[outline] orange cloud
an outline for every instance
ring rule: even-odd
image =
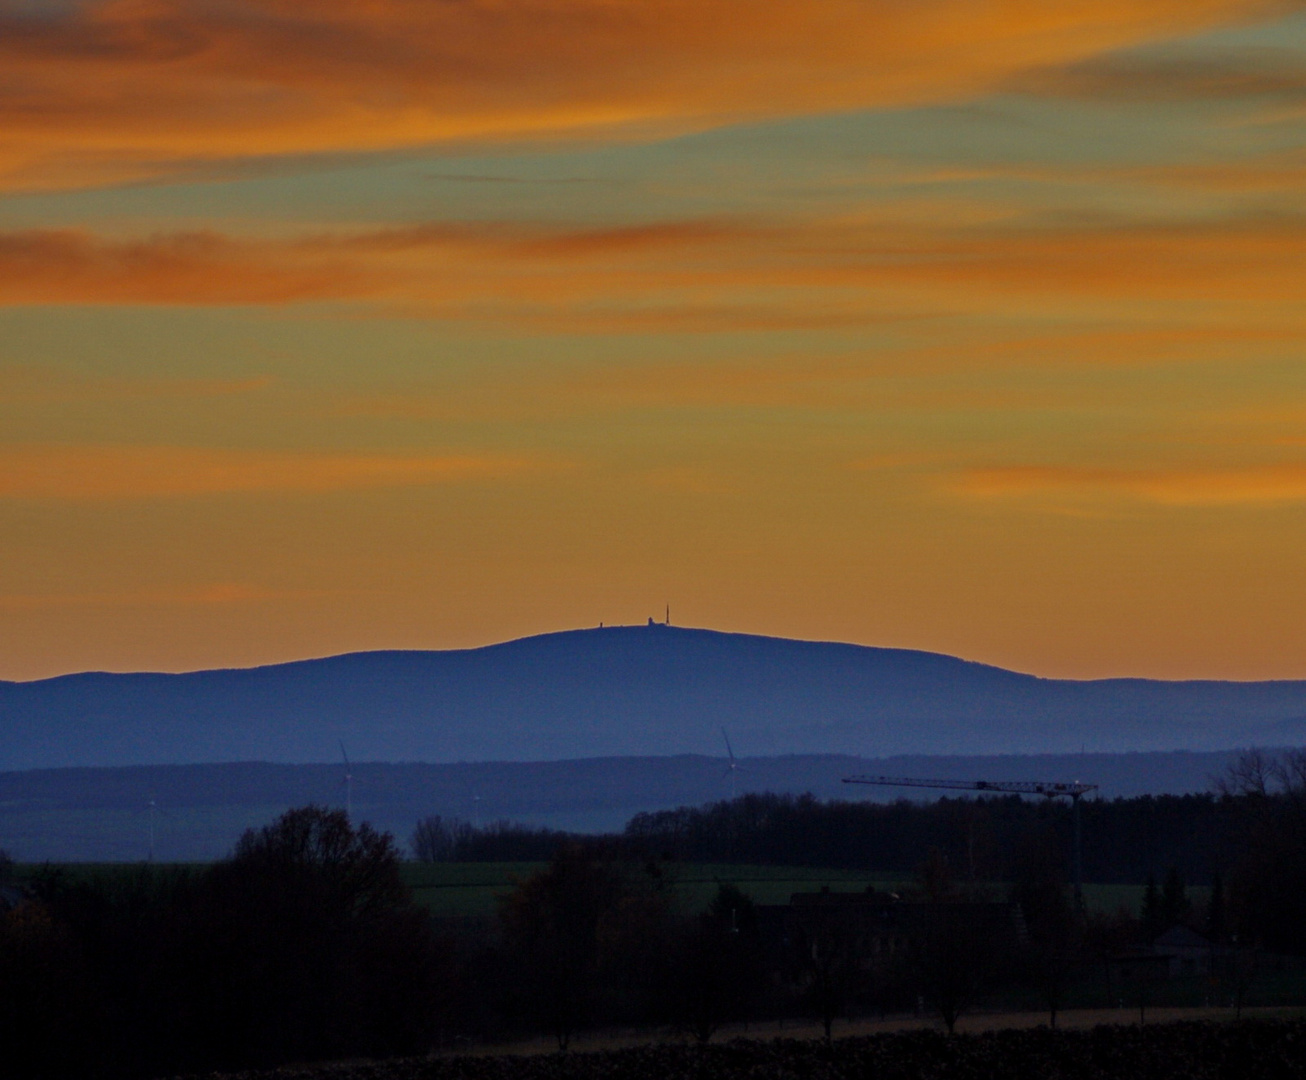
[[[365,294],[374,286],[344,265],[332,265],[320,258],[312,263],[296,258],[294,248],[242,241],[212,233],[177,234],[130,241],[109,241],[75,230],[49,230],[0,234],[0,303],[19,304],[67,303],[240,304],[268,304]]]
[[[6,186],[80,185],[169,172],[183,165],[283,155],[386,150],[449,140],[548,138],[620,131],[671,133],[742,119],[953,98],[1002,84],[1021,71],[1073,63],[1104,51],[1263,14],[1277,7],[1259,0],[940,0],[912,4],[889,0],[642,0],[620,4],[605,0],[319,0],[309,5],[298,0],[91,0],[54,9],[7,6],[0,15],[0,176]]]
[[[260,603],[277,600],[300,600],[317,598],[327,595],[324,591],[269,589],[253,585],[227,582],[180,589],[149,589],[130,591],[75,593],[20,594],[0,595],[0,610],[17,611],[39,611],[49,609],[220,606]]]
[[[1297,52],[1261,47],[1215,50],[1179,55],[1161,55],[1139,52],[1093,57],[1075,64],[1025,73],[1013,80],[1010,88],[1034,94],[1103,101],[1154,102],[1264,98],[1300,103],[1306,100],[1306,71]]]
[[[1296,219],[1263,217],[1163,224],[994,224],[949,226],[946,214],[933,226],[904,224],[889,217],[818,220],[769,225],[721,221],[682,221],[632,228],[575,231],[529,224],[443,225],[260,240],[201,233],[121,241],[75,231],[0,233],[0,304],[287,304],[311,301],[363,301],[390,312],[563,331],[712,330],[866,325],[952,311],[995,315],[1101,306],[1126,315],[1149,303],[1153,326],[1168,303],[1187,326],[1215,324],[1215,312],[1255,312],[1257,333],[1281,334],[1302,324],[1299,299],[1306,287],[1306,223]]]
[[[1299,193],[1306,185],[1306,155],[1299,151],[1197,164],[1180,164],[1116,171],[1116,178],[1153,184],[1158,186],[1224,194],[1272,193]]]
[[[1269,504],[1306,501],[1306,464],[1282,463],[1235,467],[1151,469],[1120,469],[1046,466],[1020,466],[970,470],[961,474],[952,486],[962,494],[983,498],[1044,496],[1121,497],[1172,506],[1230,506],[1242,504]]]
[[[211,449],[170,446],[28,446],[0,448],[0,498],[102,500],[279,492],[320,493],[350,489],[423,485],[507,476],[538,467],[521,459],[459,455],[437,456],[287,452]]]

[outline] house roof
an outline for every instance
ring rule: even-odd
[[[1186,926],[1176,924],[1155,939],[1153,946],[1163,948],[1209,948],[1211,943],[1208,939]]]

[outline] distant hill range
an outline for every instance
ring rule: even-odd
[[[136,861],[148,857],[152,830],[155,858],[168,861],[208,860],[228,853],[243,828],[264,824],[289,807],[310,803],[344,806],[344,765],[249,763],[34,770],[0,773],[0,846],[21,861]],[[682,755],[669,757],[595,758],[565,761],[456,764],[355,763],[351,768],[353,816],[392,832],[403,845],[419,818],[436,813],[484,825],[503,819],[576,831],[619,831],[636,812],[728,799],[732,788],[721,757]],[[735,779],[738,793],[769,791],[847,799],[934,799],[951,791],[842,785],[841,777],[855,773],[994,780],[1084,780],[1099,784],[1101,797],[1206,791],[1237,753],[1228,751],[1048,756],[858,758],[843,756],[743,757]]]
[[[742,635],[653,624],[554,633],[471,650],[361,653],[250,669],[171,674],[79,674],[26,683],[0,682],[0,770],[239,761],[326,762],[337,758],[342,740],[355,760],[432,762],[481,761],[555,761],[578,758],[721,753],[721,727],[728,728],[737,753],[753,756],[840,754],[879,757],[898,754],[971,755],[1226,749],[1253,744],[1290,745],[1306,741],[1306,682],[1163,681],[1136,679],[1077,681],[1044,679],[932,653]]]

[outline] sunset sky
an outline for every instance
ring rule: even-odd
[[[1054,676],[1306,677],[1306,4],[1190,0],[0,0],[0,678],[25,679],[90,668],[174,670],[260,663],[361,649],[465,647],[543,631],[657,618],[727,630],[928,649]]]

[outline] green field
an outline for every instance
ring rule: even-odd
[[[911,875],[817,868],[716,864],[661,864],[660,868],[676,892],[681,906],[686,911],[702,910],[709,903],[719,884],[732,883],[758,904],[786,904],[794,892],[817,891],[824,886],[840,892],[862,891],[868,884],[887,892],[911,887]],[[511,892],[520,881],[546,866],[535,862],[425,864],[407,862],[402,865],[403,880],[412,888],[416,900],[436,917],[491,916],[497,911],[498,898]],[[1112,913],[1122,907],[1137,915],[1144,891],[1142,885],[1086,884],[1084,890],[1088,910]],[[129,874],[148,864],[140,863],[62,863],[49,866],[75,879],[104,875]],[[39,864],[20,864],[17,876],[24,879],[43,870]],[[205,864],[154,863],[157,869],[200,867]],[[1006,895],[1008,885],[994,882],[988,886],[997,896]],[[1194,901],[1205,897],[1205,888],[1189,888],[1188,895]]]
[[[903,876],[825,869],[717,864],[663,864],[662,869],[686,911],[705,908],[721,883],[734,884],[759,904],[785,904],[794,892],[819,890],[824,885],[838,891],[860,891],[870,883],[879,889],[891,889],[903,883]],[[405,863],[404,874],[418,901],[436,916],[473,916],[494,914],[498,898],[510,892],[520,880],[545,866],[541,863],[461,863],[421,864]]]
[[[712,864],[670,864],[663,867],[686,910],[700,910],[709,903],[719,883],[733,884],[759,904],[786,904],[794,892],[817,891],[823,886],[846,892],[863,890],[869,884],[887,892],[911,886],[910,875],[813,868]],[[424,864],[407,863],[404,869],[405,878],[420,903],[437,916],[477,916],[494,914],[498,898],[510,892],[517,882],[545,866],[541,863],[458,863]],[[1085,884],[1085,902],[1091,911],[1113,912],[1122,906],[1137,914],[1142,898],[1143,886]],[[1005,895],[1008,885],[997,883],[990,886],[998,895]],[[1195,900],[1204,890],[1190,888],[1189,895]]]

